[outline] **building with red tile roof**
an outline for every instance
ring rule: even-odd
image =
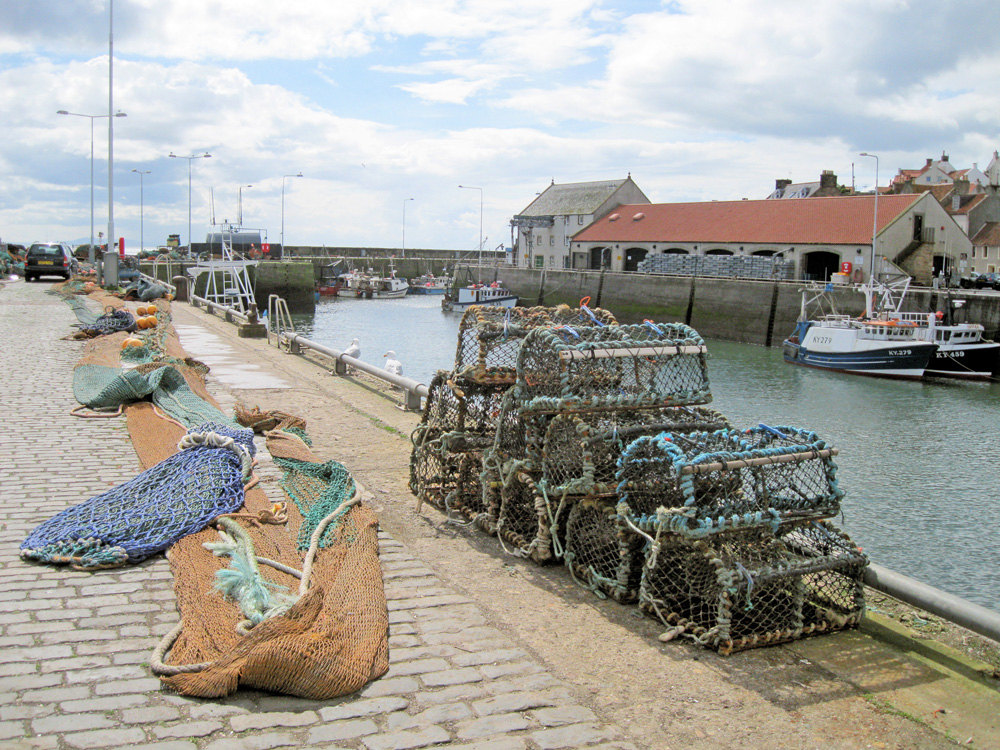
[[[963,253],[971,253],[971,241],[930,192],[901,195],[879,195],[876,222],[874,194],[797,200],[720,201],[691,203],[622,205],[573,236],[570,244],[574,267],[605,268],[612,270],[637,270],[639,262],[654,254],[776,256],[795,262],[795,278],[823,279],[840,270],[846,262],[864,278],[871,265],[873,229],[876,235],[876,255],[913,276],[920,283],[929,283],[936,268],[955,266]]]

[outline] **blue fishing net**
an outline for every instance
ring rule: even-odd
[[[203,438],[208,433],[233,439],[233,447],[214,447],[208,444],[199,444],[185,449],[145,471],[130,481],[63,511],[35,528],[20,546],[22,558],[49,563],[67,563],[78,569],[108,568],[136,562],[165,549],[184,536],[199,531],[220,514],[235,512],[244,502],[244,485],[249,476],[249,461],[255,453],[252,431],[217,423],[207,423],[188,431],[188,435]]]
[[[107,335],[121,331],[136,331],[136,321],[134,317],[127,309],[110,309],[102,315],[98,316],[92,321],[87,320],[86,311],[82,314],[77,306],[77,315],[81,322],[76,325],[81,331],[91,337]]]

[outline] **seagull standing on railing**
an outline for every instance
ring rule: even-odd
[[[359,338],[354,338],[351,344],[344,350],[343,355],[351,357],[355,359],[359,359],[361,351],[359,345]]]
[[[384,369],[388,372],[398,376],[402,376],[403,371],[401,362],[396,357],[396,353],[390,349],[384,356],[387,360]]]

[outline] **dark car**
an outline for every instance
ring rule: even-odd
[[[1000,274],[994,273],[987,273],[979,275],[975,280],[974,285],[976,289],[993,289],[1000,290]]]
[[[79,271],[79,265],[73,254],[71,247],[67,243],[56,242],[46,243],[36,242],[31,245],[26,253],[24,279],[29,282],[42,276],[59,276],[68,280],[71,276]]]

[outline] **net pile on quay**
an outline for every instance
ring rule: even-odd
[[[145,327],[138,325],[136,301],[167,290],[114,295],[74,281],[58,287],[81,320],[73,337],[89,339],[74,372],[74,396],[82,406],[72,412],[83,418],[124,417],[144,471],[131,480],[59,513],[36,527],[21,544],[22,559],[91,571],[134,563],[165,550],[174,576],[174,589],[182,619],[153,652],[149,666],[169,687],[187,696],[220,697],[250,687],[318,700],[352,693],[388,671],[388,616],[378,552],[377,515],[361,502],[362,491],[343,465],[315,456],[302,418],[239,405],[227,415],[206,389],[207,366],[186,356],[173,326],[169,298],[158,296]],[[256,434],[265,436],[267,449],[282,472],[281,485],[286,502],[273,503],[262,490],[255,473]],[[95,301],[105,313],[95,316],[90,307]],[[125,345],[132,336],[138,345]]]
[[[705,343],[695,330],[682,324],[619,325],[608,311],[586,307],[470,308],[461,319],[455,368],[435,375],[421,422],[412,435],[410,488],[418,498],[497,537],[506,551],[541,564],[558,562],[594,594],[638,607],[667,626],[661,640],[683,636],[723,654],[859,625],[865,609],[862,579],[868,560],[846,535],[827,520],[839,514],[841,497],[832,447],[811,431],[789,426],[734,427],[726,417],[706,406],[711,400]]]

